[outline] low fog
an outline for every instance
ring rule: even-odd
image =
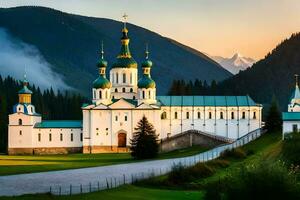
[[[63,90],[68,89],[72,89],[65,84],[62,78],[59,74],[55,73],[51,70],[51,66],[43,57],[36,47],[32,46],[34,45],[27,44],[17,39],[12,37],[5,29],[0,28],[0,73],[2,77],[11,76],[18,80],[22,80],[26,69],[26,72],[28,81],[32,84],[34,84],[42,89],[50,88],[51,86],[54,90],[61,89]]]

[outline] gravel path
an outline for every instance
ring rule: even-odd
[[[182,164],[185,166],[191,166],[198,162],[204,162],[219,157],[220,153],[226,149],[229,149],[244,145],[257,138],[261,135],[261,131],[259,130],[254,131],[230,144],[218,147],[206,152],[201,153],[193,156],[182,158],[148,161],[133,163],[96,167],[67,170],[45,172],[37,173],[14,175],[4,176],[0,176],[0,196],[13,196],[25,194],[45,193],[50,192],[54,194],[71,194],[82,193],[100,190],[109,187],[116,187],[125,183],[129,184],[138,179],[146,178],[154,175],[157,176],[169,172],[174,164]]]

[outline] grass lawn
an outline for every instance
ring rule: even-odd
[[[132,158],[129,153],[106,153],[104,154],[79,154],[57,155],[52,155],[16,156],[0,155],[0,175],[6,175],[26,173],[47,171],[56,170],[72,169],[79,168],[100,166],[117,164],[133,162],[137,162]],[[188,156],[196,154],[204,151],[208,149],[198,146],[188,148],[174,151],[166,153],[160,153],[157,159],[164,159],[180,157]]]
[[[11,200],[15,199],[18,200],[20,199],[25,200],[36,200],[40,199],[47,200],[59,200],[72,199],[76,200],[89,199],[94,199],[117,200],[121,199],[124,200],[157,200],[161,199],[168,200],[200,200],[203,196],[203,192],[193,191],[182,191],[166,190],[147,188],[134,186],[130,185],[126,185],[118,188],[104,191],[90,193],[81,195],[65,196],[54,196],[45,194],[43,195],[26,195],[18,197],[0,197],[0,200],[6,199]]]

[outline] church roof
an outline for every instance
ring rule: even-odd
[[[223,106],[227,107],[232,106],[234,107],[237,106],[241,107],[246,106],[255,106],[259,105],[257,104],[248,96],[157,96],[157,98],[162,104],[162,106],[213,106]]]
[[[99,76],[93,83],[93,88],[99,89],[99,88],[103,89],[107,88],[111,88],[111,83],[105,76],[101,75],[99,75]]]
[[[296,85],[295,89],[292,94],[290,100],[291,101],[293,99],[300,99],[300,91],[298,85]]]
[[[282,116],[283,121],[300,121],[300,112],[284,112],[283,111]]]
[[[82,128],[82,121],[80,120],[45,120],[41,122],[35,124],[34,128]]]
[[[151,88],[155,88],[156,86],[155,81],[148,75],[144,74],[140,80],[139,78],[138,84],[138,88],[147,88],[145,89]]]

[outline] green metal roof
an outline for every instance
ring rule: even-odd
[[[157,99],[161,102],[163,106],[239,106],[241,107],[246,106],[255,106],[259,105],[257,104],[248,96],[157,96]]]
[[[82,128],[82,121],[80,120],[46,120],[35,124],[34,128]]]
[[[151,88],[155,88],[156,86],[156,84],[154,80],[148,75],[146,75],[144,74],[138,81],[138,88],[147,88],[145,89]]]
[[[93,83],[93,88],[99,89],[99,88],[103,89],[107,88],[111,88],[111,83],[105,76],[101,75],[99,75],[99,76]]]
[[[283,121],[296,121],[300,120],[300,112],[284,112],[283,111],[282,116]]]
[[[300,99],[300,91],[298,85],[296,85],[295,89],[292,94],[290,98],[290,102],[292,99]]]
[[[25,84],[21,90],[19,90],[18,94],[32,94],[33,92],[29,89],[28,88]]]

